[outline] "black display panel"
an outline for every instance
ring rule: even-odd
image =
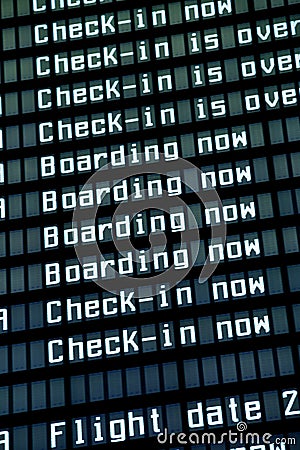
[[[154,1],[139,0],[1,0],[0,13],[1,28],[0,97],[0,450],[36,450],[92,448],[199,450],[298,450],[300,446],[299,360],[300,352],[300,268],[299,257],[300,167],[299,140],[300,0],[202,0]]]

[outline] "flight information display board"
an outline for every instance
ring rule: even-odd
[[[299,224],[300,200],[299,105],[300,85],[300,0],[57,0],[1,0],[0,79],[0,347],[0,450],[67,450],[83,448],[202,450],[300,450],[300,299]]]

